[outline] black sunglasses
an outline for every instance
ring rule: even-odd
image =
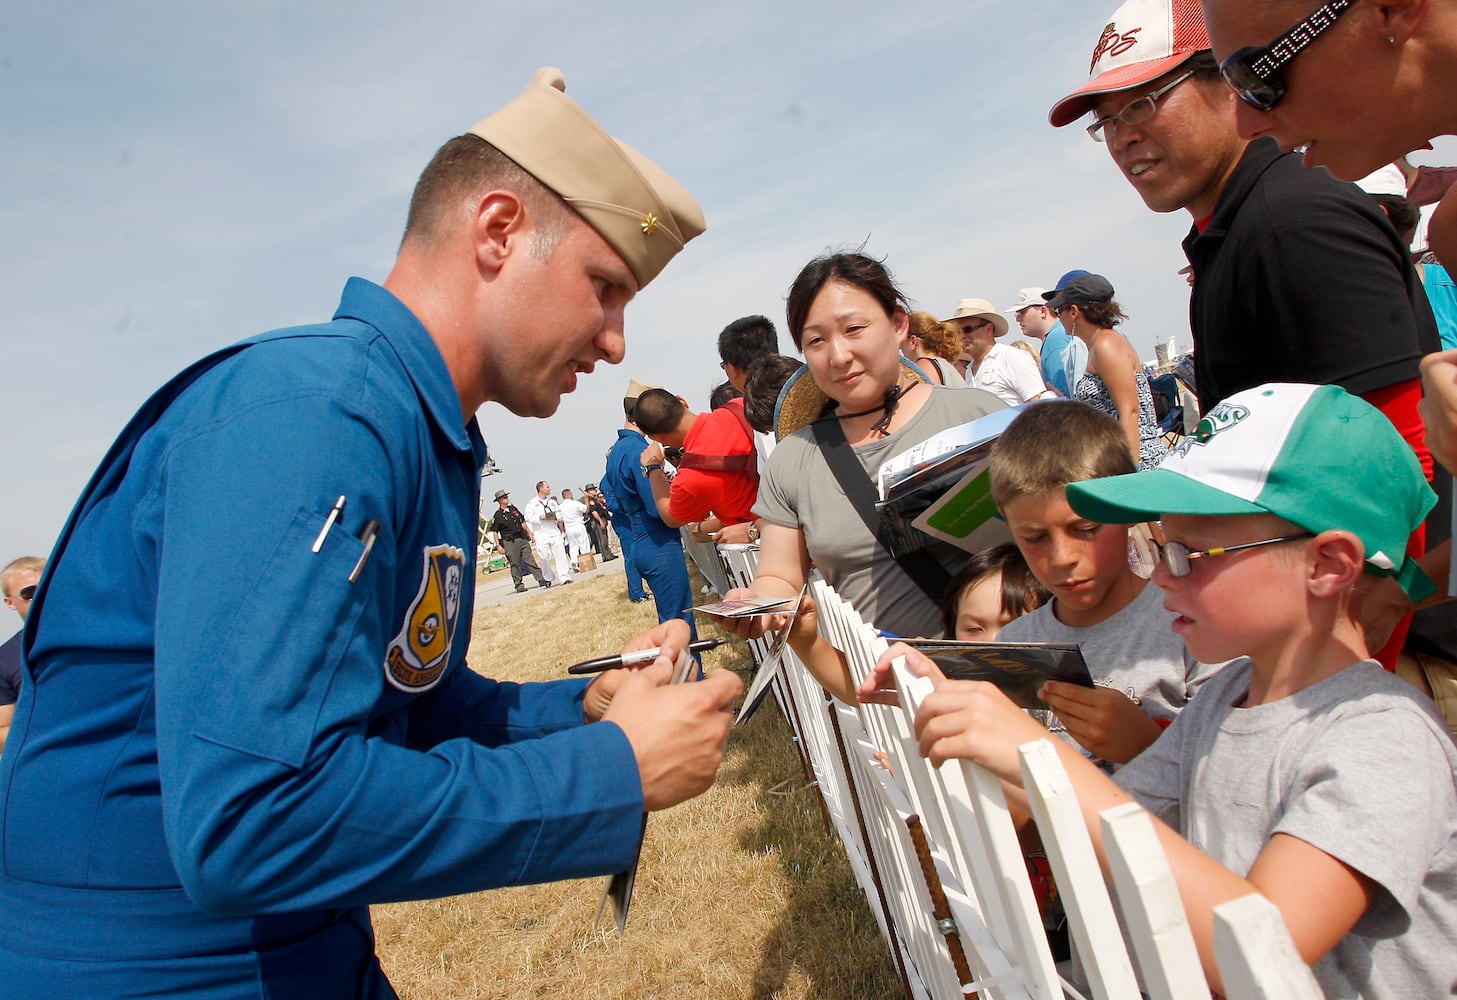
[[[21,599],[30,602],[33,598],[37,589],[37,585],[30,585],[20,588],[17,592],[17,596]]]
[[[1333,24],[1356,0],[1332,0],[1316,10],[1266,47],[1243,47],[1221,62],[1220,71],[1226,82],[1245,103],[1266,113],[1276,107],[1286,94],[1286,87],[1281,69]]]

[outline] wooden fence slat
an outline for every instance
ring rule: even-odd
[[[1024,786],[1067,913],[1072,940],[1093,995],[1100,1000],[1140,1000],[1140,991],[1122,937],[1118,921],[1071,784],[1049,739],[1040,739],[1019,747]]]
[[[1324,996],[1311,970],[1298,953],[1277,907],[1259,893],[1253,893],[1214,907],[1214,949],[1227,1000],[1320,1000]]]
[[[1103,811],[1100,816],[1105,851],[1127,931],[1147,993],[1155,1000],[1208,1000],[1209,988],[1175,881],[1148,812],[1136,803],[1130,802]]]

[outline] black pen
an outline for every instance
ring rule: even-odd
[[[348,577],[348,582],[352,584],[359,576],[371,552],[382,526],[377,520],[369,519],[365,524],[359,536],[360,540],[364,543],[364,547],[358,560]]]
[[[592,659],[569,666],[567,673],[574,675],[595,673],[613,669],[651,663],[661,652],[661,646],[613,656]],[[692,652],[699,652],[717,647],[728,642],[723,637],[691,642],[686,649]]]

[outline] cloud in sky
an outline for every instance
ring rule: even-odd
[[[570,93],[610,129],[668,168],[703,204],[710,226],[628,310],[628,359],[585,378],[550,421],[522,420],[490,405],[479,416],[502,476],[488,481],[522,493],[539,479],[575,486],[599,479],[629,376],[669,386],[701,409],[718,374],[715,335],[732,318],[763,312],[782,326],[783,296],[795,272],[819,251],[862,244],[885,258],[917,305],[942,315],[969,294],[1009,305],[1017,289],[1083,266],[1109,275],[1132,319],[1125,329],[1146,358],[1156,340],[1189,341],[1180,242],[1188,216],[1153,216],[1080,129],[1051,130],[1046,110],[1085,77],[1089,51],[1114,5],[1057,0],[1036,4],[741,3],[732,5],[533,3],[204,4],[142,0],[126,4],[14,4],[0,18],[0,263],[7,429],[0,441],[8,488],[0,493],[0,558],[47,550],[105,448],[140,403],[175,371],[207,351],[266,329],[328,318],[347,275],[381,279],[391,264],[414,179],[435,148],[516,94],[539,65],[562,66]]]

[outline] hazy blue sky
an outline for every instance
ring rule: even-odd
[[[518,93],[539,65],[561,66],[571,95],[605,125],[672,172],[702,203],[710,226],[628,310],[626,363],[597,369],[549,421],[521,420],[492,405],[480,411],[482,429],[503,474],[486,482],[527,497],[538,478],[574,488],[599,479],[629,376],[671,387],[702,409],[718,374],[715,335],[732,318],[762,312],[782,327],[783,293],[800,266],[822,250],[862,244],[885,258],[917,306],[946,316],[961,296],[984,296],[1005,308],[1022,285],[1048,285],[1073,266],[1106,273],[1132,318],[1125,330],[1146,358],[1155,340],[1189,341],[1180,242],[1189,218],[1152,215],[1080,128],[1050,129],[1049,106],[1085,79],[1092,45],[1117,2],[771,3],[755,0],[720,6],[673,3],[316,3],[76,2],[10,3],[0,15],[0,307],[5,421],[0,437],[0,558],[47,552],[98,459],[137,406],[175,371],[209,350],[269,328],[328,319],[350,274],[381,280],[392,262],[413,181],[436,147]]]

